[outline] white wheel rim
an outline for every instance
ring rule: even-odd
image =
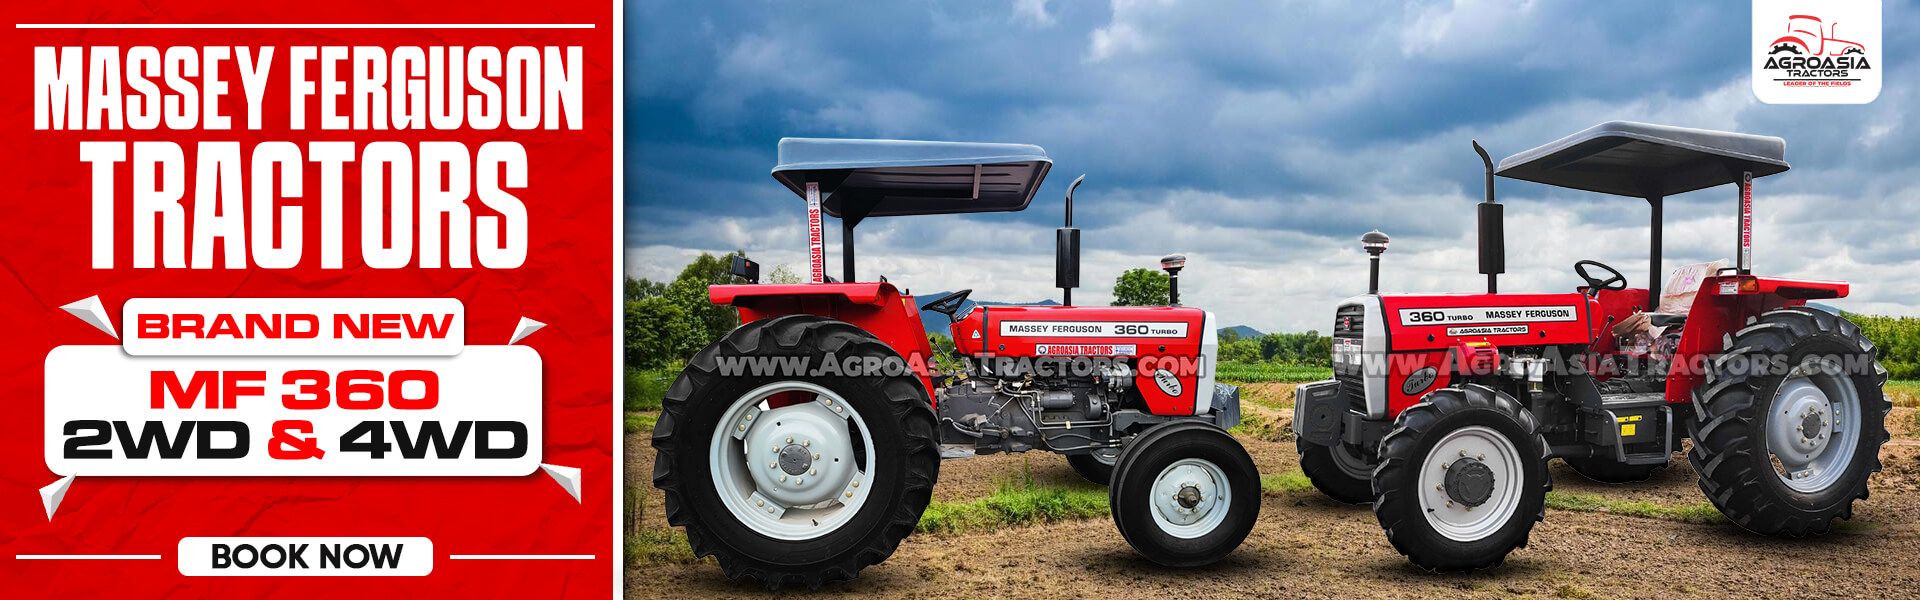
[[[1470,542],[1489,537],[1503,528],[1516,513],[1522,494],[1525,459],[1507,437],[1488,427],[1475,425],[1454,430],[1439,440],[1418,467],[1419,499],[1425,519],[1435,531],[1453,541]],[[1445,489],[1448,470],[1456,461],[1470,459],[1486,465],[1493,474],[1492,494],[1478,506],[1471,506],[1454,500]]]
[[[1852,381],[1832,362],[1814,362],[1795,368],[1780,384],[1771,402],[1767,430],[1767,449],[1778,477],[1788,487],[1801,493],[1817,493],[1828,489],[1845,475],[1855,455],[1860,436],[1860,401]]]
[[[1152,517],[1161,530],[1177,538],[1190,539],[1201,537],[1218,528],[1230,511],[1232,488],[1223,469],[1211,462],[1201,459],[1189,458],[1174,462],[1157,475],[1150,489],[1152,496]],[[1181,497],[1186,494],[1185,503]]]
[[[762,386],[737,398],[722,416],[710,441],[709,462],[716,491],[727,510],[740,522],[761,535],[783,540],[811,540],[839,529],[858,513],[872,487],[872,462],[876,458],[871,432],[858,412],[839,395],[823,387],[802,381],[783,381]],[[814,400],[769,410],[767,398],[787,391],[811,394]],[[853,440],[856,429],[864,453],[856,455]],[[858,464],[860,455],[866,457],[866,464]]]

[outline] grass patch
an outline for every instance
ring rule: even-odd
[[[1920,408],[1920,380],[1888,380],[1884,387],[1885,394],[1893,406],[1900,407]],[[1920,423],[1920,417],[1915,421]]]
[[[1230,384],[1240,384],[1270,382],[1302,383],[1327,379],[1332,376],[1331,368],[1318,366],[1281,363],[1261,363],[1219,362],[1215,369],[1217,381]]]
[[[1282,439],[1282,429],[1278,428],[1270,418],[1262,414],[1254,412],[1242,412],[1240,424],[1229,429],[1230,434],[1268,441],[1278,441]]]
[[[625,539],[625,551],[628,565],[647,564],[674,563],[684,564],[698,561],[693,554],[685,534],[680,529],[657,529],[647,528],[631,532]]]
[[[625,416],[625,431],[628,435],[646,431],[652,431],[658,419],[658,412],[627,412]]]
[[[1293,409],[1295,384],[1278,382],[1256,384],[1240,384],[1241,400],[1276,411],[1289,412]]]
[[[986,531],[1038,523],[1097,518],[1109,516],[1109,500],[1107,488],[1089,485],[1065,485],[1035,483],[1029,467],[1023,467],[1021,475],[1012,480],[1002,482],[993,494],[985,498],[964,502],[934,502],[924,511],[916,528],[917,532],[947,534]]]
[[[1278,475],[1262,475],[1261,480],[1261,487],[1263,492],[1274,492],[1291,494],[1315,491],[1313,485],[1300,469],[1294,469]]]
[[[644,369],[629,367],[625,369],[624,402],[626,411],[658,411],[661,407],[662,398],[677,376],[680,369],[676,366],[657,369]]]
[[[1725,517],[1708,501],[1679,504],[1656,503],[1636,500],[1617,500],[1594,494],[1582,494],[1549,491],[1545,499],[1546,506],[1553,509],[1587,512],[1600,512],[1691,523],[1711,523],[1726,522]]]

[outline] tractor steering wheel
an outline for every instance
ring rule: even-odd
[[[1618,270],[1599,262],[1590,260],[1582,260],[1575,263],[1574,268],[1576,272],[1588,285],[1588,296],[1597,296],[1597,292],[1602,290],[1615,291],[1624,290],[1627,286],[1627,280]],[[1601,279],[1589,274],[1585,268],[1589,266],[1593,266],[1604,270],[1609,277]]]
[[[929,310],[946,315],[953,321],[958,321],[957,313],[971,292],[971,289],[964,289],[939,298],[921,306],[921,310]]]

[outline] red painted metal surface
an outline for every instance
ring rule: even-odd
[[[1678,348],[1673,374],[1669,376],[1665,393],[1668,403],[1690,403],[1692,390],[1704,381],[1707,362],[1712,356],[1723,351],[1725,336],[1745,327],[1748,318],[1776,309],[1804,305],[1807,300],[1845,297],[1851,291],[1848,283],[1839,281],[1803,280],[1745,275],[1712,276],[1704,280],[1690,310]]]
[[[978,306],[952,327],[956,348],[965,354],[1007,357],[1032,357],[1077,351],[1081,354],[1132,356],[1136,362],[1135,385],[1153,414],[1169,415],[1193,414],[1197,394],[1212,392],[1198,389],[1198,372],[1205,324],[1203,310],[1183,307],[1072,307],[1050,306]],[[1178,394],[1167,394],[1154,378],[1154,372],[1164,366],[1179,381]]]
[[[932,349],[923,327],[918,308],[912,297],[903,295],[890,283],[828,283],[824,284],[765,284],[715,285],[709,287],[710,302],[737,307],[742,323],[789,314],[811,314],[840,320],[861,328],[890,346],[914,368],[931,401],[935,398],[928,366],[932,360]]]

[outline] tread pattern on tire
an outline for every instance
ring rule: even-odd
[[[1882,387],[1888,375],[1877,359],[1877,348],[1849,320],[1814,308],[1792,307],[1771,311],[1750,320],[1745,328],[1727,336],[1722,345],[1728,349],[1713,361],[1705,381],[1692,392],[1697,417],[1689,424],[1694,447],[1687,457],[1698,474],[1698,486],[1722,513],[1739,526],[1757,533],[1801,536],[1828,532],[1833,518],[1851,519],[1853,500],[1868,498],[1868,479],[1882,469],[1878,450],[1890,437],[1883,422],[1892,405],[1885,399]],[[1853,489],[1842,493],[1832,505],[1808,508],[1794,506],[1776,492],[1784,487],[1767,481],[1779,478],[1772,468],[1759,469],[1765,433],[1755,426],[1763,392],[1769,398],[1783,378],[1777,375],[1760,376],[1725,368],[1729,362],[1750,360],[1756,356],[1786,356],[1805,343],[1816,340],[1834,343],[1872,359],[1873,373],[1853,375],[1863,417],[1861,443],[1872,447],[1868,457],[1856,456],[1855,470],[1863,465],[1869,470],[1852,481]]]
[[[899,358],[895,351],[868,332],[845,322],[812,315],[786,315],[745,324],[693,356],[665,395],[651,443],[656,452],[652,483],[664,492],[668,524],[684,528],[695,557],[715,556],[726,576],[734,580],[752,576],[771,590],[795,582],[815,591],[826,582],[853,578],[860,570],[888,559],[903,539],[913,532],[936,484],[939,462],[935,416],[921,383],[912,375],[846,377],[843,381],[872,388],[887,399],[891,414],[867,416],[868,427],[897,425],[908,441],[908,447],[884,450],[905,456],[906,474],[881,525],[867,534],[860,548],[808,565],[780,565],[746,554],[730,540],[720,539],[689,505],[687,485],[707,485],[709,472],[681,474],[671,468],[682,451],[705,454],[707,439],[698,432],[686,432],[686,449],[677,430],[702,390],[721,380],[719,356],[819,356]]]
[[[1472,411],[1492,411],[1514,421],[1532,438],[1531,445],[1538,454],[1538,460],[1525,468],[1535,471],[1540,480],[1538,501],[1523,496],[1516,519],[1530,518],[1535,522],[1544,520],[1544,494],[1553,488],[1546,466],[1550,451],[1535,417],[1510,396],[1477,384],[1466,384],[1432,391],[1419,403],[1406,409],[1396,420],[1396,427],[1381,440],[1380,459],[1372,480],[1375,496],[1373,510],[1395,549],[1415,564],[1431,571],[1467,571],[1500,566],[1512,550],[1526,546],[1530,537],[1531,524],[1488,563],[1457,551],[1458,547],[1433,544],[1423,535],[1430,527],[1420,512],[1416,477],[1411,472],[1424,457],[1415,455],[1421,440],[1435,433],[1433,429],[1444,419]],[[1524,455],[1528,450],[1528,440],[1515,439],[1516,449]]]
[[[1336,463],[1338,459],[1332,454],[1342,450],[1332,447],[1320,445],[1296,438],[1296,450],[1303,473],[1317,490],[1332,500],[1348,504],[1367,504],[1374,501],[1370,476],[1364,479],[1356,479],[1350,476]]]

